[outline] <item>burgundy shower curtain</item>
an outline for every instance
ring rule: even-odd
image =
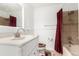
[[[63,15],[62,8],[57,14],[57,27],[56,32],[55,45],[55,51],[61,54],[63,54],[63,49],[61,40],[61,36],[62,24],[62,15],[63,17],[62,13]]]
[[[10,16],[10,26],[16,27],[16,17],[12,16]]]

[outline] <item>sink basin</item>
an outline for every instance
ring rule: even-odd
[[[22,40],[26,37],[16,37],[11,40]]]

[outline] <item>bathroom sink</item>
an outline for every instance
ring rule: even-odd
[[[26,37],[16,37],[11,40],[22,40]]]

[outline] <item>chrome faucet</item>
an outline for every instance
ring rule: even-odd
[[[21,37],[20,29],[21,30],[25,33],[25,29],[24,28],[20,28],[16,30],[18,31],[15,33],[15,37],[17,38]]]

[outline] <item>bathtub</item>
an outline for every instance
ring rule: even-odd
[[[63,56],[72,56],[72,55],[68,49],[64,46],[63,47]]]
[[[79,56],[79,45],[73,44],[75,45],[71,45],[70,48],[68,44],[65,44],[64,47],[68,52],[69,50],[69,54],[70,52],[72,56]]]

